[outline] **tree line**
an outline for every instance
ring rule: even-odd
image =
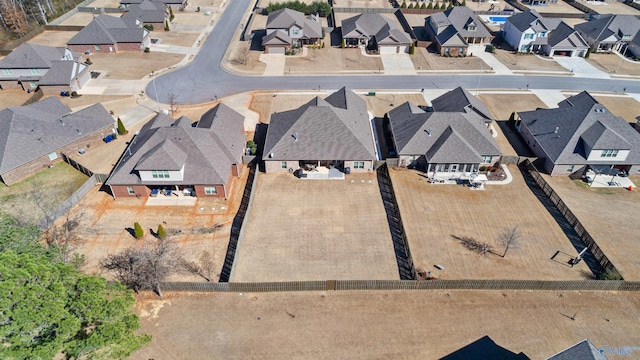
[[[327,17],[331,12],[331,6],[326,2],[314,2],[309,5],[298,0],[292,1],[271,3],[271,1],[264,10],[265,13],[268,14],[284,8],[286,8],[304,13],[305,15],[317,14],[321,17]]]

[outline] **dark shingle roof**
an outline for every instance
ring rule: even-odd
[[[465,37],[478,37],[487,38],[491,36],[490,32],[486,29],[482,23],[473,12],[468,7],[457,6],[442,12],[431,14],[427,19],[427,23],[433,30],[436,35],[437,41],[442,45],[451,46],[455,45],[462,46],[468,46],[464,40]],[[475,30],[469,30],[469,25],[473,23],[475,26]],[[434,28],[431,23],[436,24]]]
[[[612,114],[585,91],[559,103],[559,107],[554,109],[540,109],[532,111],[518,113],[523,122],[552,162],[558,164],[586,164],[587,162],[584,145],[597,145],[599,149],[627,149],[631,151],[624,162],[634,164],[640,164],[640,134],[633,129],[626,121]],[[601,163],[610,163],[613,159],[606,159]],[[598,164],[596,160],[588,162]],[[619,143],[618,138],[625,140]]]
[[[459,87],[448,92],[433,100],[432,105],[436,112],[474,112],[481,116],[487,120],[492,121],[493,117],[482,101],[477,98],[461,87]]]
[[[123,20],[128,21],[129,18],[134,18],[139,20],[145,23],[163,23],[166,18],[166,6],[162,3],[158,2],[154,2],[147,0],[145,0],[139,4],[133,4],[126,8],[126,13],[122,16]]]
[[[278,30],[272,32],[268,34],[262,38],[262,46],[269,45],[287,45],[291,44],[291,39],[287,33],[283,30],[278,29]]]
[[[289,111],[273,114],[268,128],[264,156],[264,160],[304,160],[325,159],[348,160],[375,160],[375,152],[371,127],[365,101],[350,90],[343,88],[329,96],[324,100],[317,97],[300,107]]]
[[[378,44],[382,45],[405,44],[410,44],[412,40],[408,34],[398,28],[397,24],[390,19],[377,13],[365,13],[343,20],[341,30],[343,38],[358,38],[374,36]]]
[[[68,42],[69,45],[106,45],[120,43],[141,43],[148,34],[147,30],[133,25],[121,18],[101,14],[95,18],[72,38]]]
[[[243,130],[244,117],[224,104],[219,104],[202,116],[196,127],[192,127],[190,118],[182,117],[167,126],[169,117],[165,115],[158,115],[143,127],[130,147],[131,155],[126,154],[114,170],[107,182],[108,185],[132,185],[143,183],[136,171],[143,170],[175,170],[184,168],[182,181],[172,180],[153,181],[148,183],[154,185],[202,185],[225,184],[231,173],[231,164],[240,164],[245,141]]]
[[[619,41],[622,37],[618,34],[627,34],[634,38],[640,30],[640,20],[633,15],[616,15],[608,14],[606,15],[592,15],[592,19],[588,22],[576,25],[574,29],[579,30],[590,38],[599,42],[613,36]]]
[[[57,97],[50,97],[27,106],[6,108],[0,112],[0,126],[3,130],[0,134],[0,173],[4,173],[29,162],[37,158],[51,153],[68,144],[72,143],[108,126],[113,126],[114,122],[108,111],[100,104],[96,104],[82,110],[72,113],[69,107],[61,103]]]
[[[561,352],[550,357],[546,360],[607,360],[607,357],[601,354],[600,352],[589,340],[585,339]]]
[[[501,155],[500,150],[481,117],[474,113],[456,112],[425,112],[408,101],[389,112],[390,123],[396,148],[399,155],[417,155],[426,154],[433,162],[480,162],[480,155]]]
[[[63,60],[66,49],[62,47],[53,47],[26,43],[21,45],[0,61],[0,69],[9,69],[50,68],[54,60]]]

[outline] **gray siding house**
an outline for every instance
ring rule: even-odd
[[[116,53],[119,51],[139,51],[150,45],[150,39],[148,30],[142,28],[142,22],[136,19],[131,19],[127,20],[117,17],[101,14],[95,18],[86,26],[67,42],[68,47],[72,50],[82,53],[89,52]]]
[[[440,173],[448,173],[453,176],[478,172],[481,165],[492,165],[500,160],[501,152],[487,127],[484,119],[475,113],[471,112],[427,112],[409,101],[395,108],[388,113],[390,130],[399,159],[399,166],[416,168],[431,174]]]
[[[518,113],[517,127],[527,144],[538,157],[544,159],[544,170],[551,175],[568,174],[583,171],[588,166],[602,172],[614,169],[636,175],[640,170],[640,134],[623,119],[614,115],[587,92],[583,92],[559,103],[556,109],[539,109],[532,111]]]
[[[286,8],[268,14],[266,28],[266,34],[262,40],[262,45],[265,49],[265,53],[270,54],[283,54],[288,51],[293,47],[299,47],[303,45],[314,44],[320,44],[322,40],[322,28],[319,18],[314,15],[306,16],[300,12]]]
[[[55,86],[57,91],[77,91],[90,79],[89,67],[82,63],[82,56],[78,53],[73,53],[70,49],[61,47],[54,47],[32,44],[23,44],[14,50],[0,61],[0,89],[10,89],[35,90],[40,86]]]
[[[457,6],[442,12],[438,12],[433,14],[426,18],[425,28],[431,40],[436,43],[437,49],[441,56],[464,56],[468,55],[468,48],[469,44],[483,44],[491,41],[492,36],[472,10],[467,7],[461,6]]]
[[[263,156],[266,172],[294,172],[301,168],[303,177],[311,173],[310,177],[320,174],[331,176],[343,177],[342,172],[364,172],[373,170],[373,162],[377,158],[373,136],[372,127],[365,101],[350,90],[343,88],[323,99],[317,97],[297,109],[272,114],[268,127]]]
[[[608,52],[613,51],[624,52],[623,47],[630,43],[640,35],[640,20],[633,15],[591,15],[588,22],[576,25],[575,28],[587,42],[591,49],[599,52],[601,51]]]
[[[377,13],[365,13],[344,20],[342,21],[341,32],[343,40],[346,46],[364,46],[369,50],[377,50],[381,53],[407,53],[412,42],[410,35],[400,29],[394,21]]]

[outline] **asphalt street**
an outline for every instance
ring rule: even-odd
[[[226,51],[248,8],[254,5],[254,0],[233,0],[228,3],[227,7],[193,61],[185,67],[157,77],[154,84],[150,83],[146,90],[147,95],[167,105],[172,97],[177,104],[199,104],[242,92],[257,90],[333,90],[346,86],[352,89],[363,90],[450,89],[460,86],[469,89],[541,89],[640,93],[640,81],[616,79],[598,79],[585,77],[510,75],[401,75],[364,75],[350,76],[338,75],[316,76],[281,76],[275,77],[253,76],[245,76],[229,73],[221,66]]]

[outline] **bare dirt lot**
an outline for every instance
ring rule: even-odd
[[[621,188],[612,189],[608,188],[590,188],[584,183],[580,181],[573,181],[565,176],[550,177],[545,175],[544,177],[594,238],[599,246],[620,272],[626,280],[640,281],[640,244],[637,240],[638,236],[637,218],[640,211],[640,192],[636,191],[631,192]],[[636,190],[640,183],[640,176],[631,176],[632,181],[636,184]]]
[[[162,300],[148,293],[138,297],[136,308],[141,317],[142,331],[154,336],[149,345],[131,356],[130,360],[170,359],[441,359],[468,345],[466,356],[451,357],[455,359],[511,359],[520,352],[532,359],[544,359],[587,338],[597,347],[606,346],[619,347],[637,345],[637,323],[633,320],[640,317],[640,297],[630,292],[478,291],[392,291],[338,291],[326,292],[180,294],[167,292]],[[475,342],[486,336],[492,341]]]
[[[463,70],[471,71],[476,70],[479,72],[482,70],[487,71],[491,68],[486,63],[477,57],[449,58],[442,57],[438,54],[427,51],[425,48],[415,48],[415,54],[410,57],[414,65],[414,68],[418,70],[442,70],[446,71]]]
[[[552,280],[568,279],[577,280],[592,276],[584,262],[571,269],[566,263],[552,261],[551,257],[558,251],[576,257],[577,252],[554,219],[526,185],[517,167],[509,166],[514,181],[507,185],[485,185],[486,191],[472,191],[466,186],[430,184],[417,171],[390,171],[414,263],[426,269],[433,269],[434,264],[444,265],[445,270],[436,272],[437,277],[449,279],[529,279]],[[504,248],[497,246],[494,241],[504,226],[517,226],[522,234],[521,249],[511,251],[503,258],[495,254],[481,255],[467,250],[456,237],[471,237],[478,241],[492,244],[496,253],[502,254]]]
[[[78,12],[67,19],[60,24],[60,25],[71,26],[85,26],[89,24],[93,19],[94,18],[94,14],[93,13],[85,12]],[[90,5],[94,6],[93,3]]]
[[[146,237],[151,239],[150,229],[156,230],[159,224],[163,223],[171,238],[188,259],[197,259],[203,251],[208,251],[213,257],[215,273],[219,274],[225,257],[230,233],[230,226],[240,203],[248,171],[245,167],[241,179],[235,179],[228,200],[216,198],[198,198],[195,206],[148,206],[145,199],[127,198],[119,198],[115,200],[107,193],[98,191],[98,187],[92,191],[74,208],[74,212],[83,214],[74,236],[81,239],[76,250],[86,256],[86,264],[82,270],[88,273],[101,273],[108,276],[99,266],[99,262],[108,255],[123,250],[128,247],[142,245],[144,241],[136,240],[126,228],[132,228],[134,220],[139,222],[145,230]],[[187,274],[179,274],[168,279],[172,281],[203,281],[203,279]]]
[[[631,97],[621,96],[594,96],[596,100],[605,106],[612,113],[617,116],[621,117],[630,123],[636,123],[640,114],[640,103],[635,99]]]
[[[537,108],[546,108],[545,104],[536,96],[532,94],[502,94],[480,93],[479,97],[494,116],[496,120],[508,120],[513,112],[527,111],[531,111]]]
[[[325,48],[317,49],[307,49],[307,56],[286,56],[284,73],[293,75],[306,74],[325,74],[329,72],[334,73],[361,72],[379,72],[385,69],[380,56],[369,56],[363,55],[361,49],[357,48],[336,48],[329,46],[325,46]]]
[[[67,42],[74,36],[78,33],[75,31],[46,31],[27,42],[29,43],[56,47],[66,47]]]
[[[494,55],[499,61],[510,69],[516,71],[550,71],[571,73],[551,59],[544,59],[532,54],[514,54],[511,50],[497,49]]]
[[[343,279],[398,279],[399,275],[390,233],[375,174],[349,174],[345,180],[301,180],[289,174],[262,174],[258,177],[251,211],[239,247],[231,281],[244,282]]]
[[[22,222],[34,224],[46,215],[43,210],[39,208],[34,196],[36,192],[41,196],[40,205],[45,211],[49,212],[53,210],[75,192],[87,179],[85,175],[63,162],[60,162],[51,168],[46,168],[26,179],[18,183],[8,187],[0,182],[0,211],[9,214]]]
[[[605,54],[591,53],[587,61],[592,65],[606,72],[624,75],[631,75],[640,76],[640,62],[634,62],[622,60],[620,57],[614,54]]]
[[[400,105],[408,101],[410,101],[416,105],[428,105],[424,97],[421,93],[411,94],[398,94],[376,93],[376,96],[369,96],[361,95],[365,100],[367,104],[367,109],[376,117],[383,117],[387,112]]]
[[[100,102],[108,111],[113,111],[117,114],[135,105],[135,101],[133,96],[127,95],[82,95],[77,97],[59,97],[60,100],[66,105],[73,109],[80,109]]]
[[[583,14],[583,12],[573,7],[566,2],[562,1],[558,1],[555,3],[549,3],[544,6],[533,6],[523,3],[524,6],[530,9],[537,10],[535,11],[546,13],[574,14]]]
[[[640,15],[640,11],[639,11],[632,7],[621,2],[615,2],[593,1],[580,1],[580,5],[581,4],[601,14],[615,14],[636,15]]]
[[[91,69],[103,70],[107,73],[102,78],[111,79],[137,80],[147,75],[153,70],[163,69],[179,62],[184,58],[184,54],[179,54],[156,52],[145,53],[142,51],[125,51],[115,54],[101,54],[95,53],[89,56],[92,62]]]
[[[162,40],[160,44],[180,46],[185,46],[189,47],[193,45],[200,33],[194,33],[174,31],[152,31],[150,35],[151,38],[158,38]]]
[[[393,8],[390,3],[386,0],[337,0],[333,2],[333,7],[338,7],[338,8],[342,7],[351,8]]]
[[[20,89],[10,89],[8,90],[0,90],[0,110],[9,107],[20,106],[30,98],[34,93],[28,93]]]

